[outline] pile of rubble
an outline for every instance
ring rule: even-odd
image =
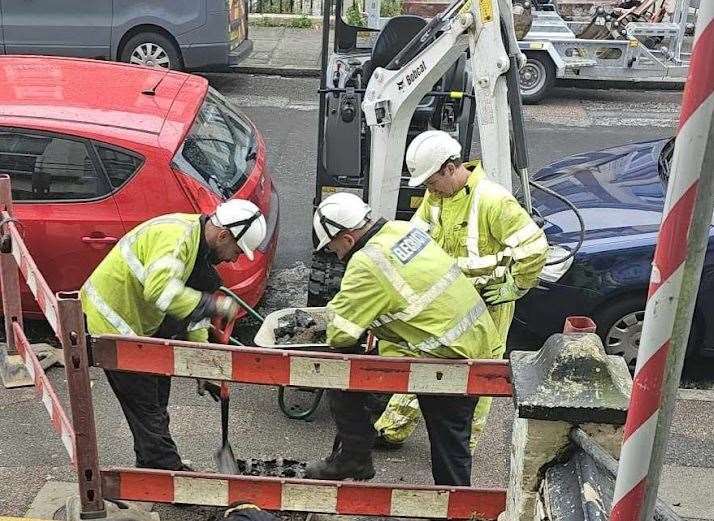
[[[317,316],[299,309],[293,313],[280,318],[278,321],[278,327],[274,329],[275,342],[280,345],[303,344],[326,344],[326,319],[322,316]]]
[[[589,14],[590,22],[577,37],[585,39],[622,39],[627,37],[627,24],[634,22],[660,23],[671,19],[676,7],[676,0],[614,0],[610,2],[602,2],[591,7]],[[642,42],[646,45],[660,43],[659,42]]]

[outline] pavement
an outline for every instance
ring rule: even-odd
[[[281,229],[278,254],[261,310],[265,312],[304,303],[311,251],[310,218],[314,185],[318,81],[313,78],[282,78],[266,75],[207,75],[212,86],[232,100],[261,130],[267,142],[269,166],[281,197]],[[681,93],[631,90],[555,89],[552,97],[540,106],[525,108],[530,162],[533,171],[563,156],[632,142],[671,136],[675,129]],[[25,516],[35,497],[47,484],[77,481],[61,443],[51,428],[45,410],[31,388],[8,390],[0,388],[0,515]],[[269,386],[238,384],[232,386],[230,426],[231,442],[238,458],[272,458],[278,456],[306,461],[322,457],[330,450],[334,429],[324,402],[311,422],[287,420],[276,406],[277,390]],[[686,518],[714,520],[708,486],[714,479],[714,425],[706,420],[714,415],[714,398],[710,390],[686,392],[677,404],[660,494]],[[172,430],[182,455],[199,470],[213,470],[212,452],[220,445],[220,407],[209,399],[196,396],[193,380],[175,379],[170,404]],[[101,466],[132,465],[131,437],[118,405],[101,371],[91,370]],[[474,464],[473,484],[483,486],[506,486],[513,408],[509,399],[497,399]],[[402,450],[375,455],[379,481],[430,484],[429,449],[425,430],[421,426]],[[209,521],[219,512],[214,508],[181,508],[155,504],[154,509],[166,521]],[[61,369],[51,369],[48,374],[61,399],[66,403],[66,383]],[[248,320],[239,325],[239,337],[250,340],[257,325]],[[712,381],[711,371],[704,378],[704,387]],[[304,393],[291,399],[305,400]],[[293,521],[305,518],[285,515]]]
[[[321,64],[321,28],[264,27],[252,24],[249,28],[249,37],[253,42],[254,46],[251,55],[242,62],[238,68],[238,72],[247,73],[272,74],[287,76],[310,76],[319,77]]]

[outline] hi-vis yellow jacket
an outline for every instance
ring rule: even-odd
[[[427,192],[419,208],[412,218],[411,223],[428,232],[435,241],[450,255],[456,259],[460,268],[478,290],[487,285],[503,281],[506,271],[510,270],[518,287],[528,289],[536,285],[541,271],[545,263],[548,244],[543,232],[509,192],[500,185],[487,179],[479,161],[474,161],[464,165],[472,172],[464,188],[451,197],[443,198]],[[488,308],[502,337],[503,349],[516,303],[510,302]]]
[[[454,358],[491,358],[493,350],[499,345],[498,333],[482,299],[463,274],[454,260],[441,249],[426,233],[407,222],[389,221],[375,225],[379,229],[355,246],[356,250],[348,261],[340,290],[328,305],[330,317],[327,334],[328,344],[337,347],[354,345],[369,327],[379,340],[379,353],[388,356],[400,356]]]
[[[193,269],[198,254],[201,235],[200,215],[186,214],[169,214],[152,219],[138,226],[124,236],[99,265],[81,289],[81,298],[90,334],[112,334],[150,336],[155,333],[167,314],[180,320],[186,319],[201,302],[201,292],[184,285]],[[208,318],[188,326],[187,340],[205,342],[208,338]]]

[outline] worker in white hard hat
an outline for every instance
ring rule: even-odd
[[[461,145],[446,132],[433,130],[424,132],[415,137],[406,152],[406,162],[411,178],[408,185],[414,187],[424,185],[427,189],[423,201],[411,220],[412,224],[424,230],[450,255],[454,258],[465,275],[487,303],[489,312],[498,330],[499,342],[493,353],[493,358],[501,358],[505,351],[507,338],[517,300],[536,284],[545,262],[548,245],[544,233],[506,189],[487,178],[479,161],[461,163]],[[419,405],[414,395],[395,395],[375,425],[379,433],[378,445],[382,447],[398,447],[413,431],[420,417]],[[490,397],[482,397],[478,403],[471,432],[471,447],[473,451],[485,425],[492,401]]]
[[[98,266],[81,289],[81,299],[89,333],[93,335],[110,334],[175,338],[199,342],[208,341],[208,329],[212,318],[233,319],[240,309],[230,297],[215,293],[222,284],[214,266],[222,262],[235,262],[241,254],[253,261],[254,251],[266,236],[266,223],[258,207],[250,201],[231,199],[219,205],[212,215],[180,214],[162,215],[139,225],[125,235]],[[136,466],[171,470],[187,470],[170,435],[167,407],[171,381],[169,377],[106,370],[108,381],[119,401],[133,435]]]
[[[378,340],[379,355],[386,356],[428,357],[453,359],[490,358],[500,343],[497,331],[482,299],[460,270],[454,259],[445,253],[427,233],[407,222],[371,218],[370,207],[354,194],[338,193],[327,197],[318,207],[313,222],[319,249],[326,248],[347,264],[340,290],[328,304],[327,343],[337,349],[358,345],[369,328]],[[371,453],[376,436],[369,406],[371,396],[362,392],[329,391],[331,411],[338,431],[331,456],[307,466],[305,477],[315,479],[371,479],[375,474]],[[427,425],[431,446],[432,473],[436,484],[469,486],[471,473],[471,454],[468,447],[473,411],[478,398],[474,396],[417,395]]]

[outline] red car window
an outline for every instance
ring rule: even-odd
[[[208,94],[182,146],[174,159],[174,161],[180,169],[209,187],[214,193],[224,198],[232,196],[243,184],[250,169],[249,165],[253,158],[254,138],[252,130],[218,93],[209,88]]]
[[[82,141],[26,131],[0,131],[0,172],[6,173],[11,177],[13,199],[18,201],[27,200],[86,200],[95,199],[109,193],[110,189],[104,175],[97,171],[92,161],[86,142]]]
[[[143,162],[142,158],[136,155],[110,147],[105,146],[95,143],[95,147],[110,182],[112,188],[118,188],[126,182],[136,172]]]

